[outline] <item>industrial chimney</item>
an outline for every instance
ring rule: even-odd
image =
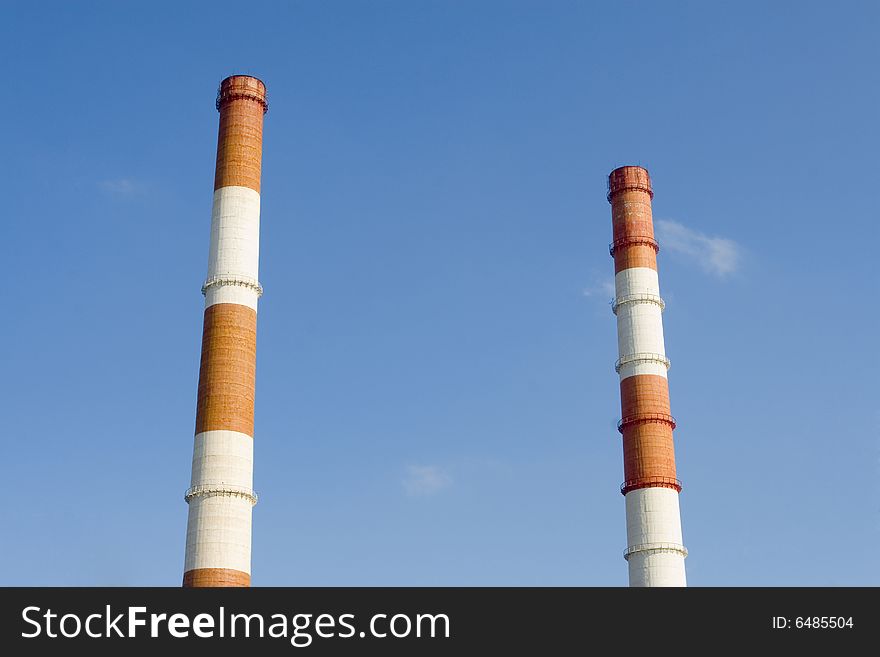
[[[617,317],[619,357],[614,369],[619,373],[622,415],[618,428],[622,435],[624,458],[624,481],[620,489],[625,498],[628,547],[623,556],[628,562],[630,586],[686,586],[684,562],[687,552],[682,543],[679,503],[680,482],[676,477],[673,439],[674,419],[670,413],[667,373],[669,362],[665,355],[661,312],[665,305],[660,296],[656,259],[658,244],[654,238],[651,203],[653,194],[648,170],[638,166],[625,166],[615,169],[609,176],[607,198],[612,207],[613,239],[609,249],[615,264],[615,297],[612,308]]]
[[[189,507],[183,587],[250,586],[252,506],[258,501],[252,487],[257,301],[262,292],[258,277],[260,194],[263,116],[268,107],[264,82],[249,76],[230,76],[221,82],[215,103],[220,115],[207,278],[202,288],[205,304],[191,486],[184,495]]]

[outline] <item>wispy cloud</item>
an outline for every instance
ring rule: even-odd
[[[586,297],[603,297],[612,298],[616,295],[614,280],[610,278],[605,278],[588,286],[583,289],[583,295]]]
[[[433,495],[448,487],[452,484],[452,479],[447,472],[437,465],[408,465],[405,469],[405,475],[402,482],[407,495],[414,496],[422,496]]]
[[[123,196],[128,196],[139,192],[143,190],[145,185],[141,182],[131,178],[104,179],[98,183],[99,188],[105,192],[116,195]]]
[[[657,226],[659,239],[663,248],[671,251],[680,253],[696,261],[698,265],[708,272],[720,277],[725,277],[733,273],[738,269],[743,251],[738,243],[728,238],[709,236],[691,229],[678,222],[669,220],[657,220]]]

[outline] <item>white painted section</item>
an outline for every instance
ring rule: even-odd
[[[252,488],[253,453],[253,438],[243,433],[224,430],[214,430],[200,433],[195,436],[192,464],[191,486],[211,484],[226,484],[246,488]]]
[[[679,504],[679,494],[675,489],[659,487],[648,487],[632,490],[625,496],[627,520],[627,541],[629,546],[658,542],[682,544]]]
[[[195,568],[229,568],[250,573],[252,501],[240,495],[221,493],[192,496],[189,502],[185,571]],[[192,469],[192,486],[252,490],[253,438],[243,433],[223,430],[201,432],[195,436]]]
[[[258,283],[260,203],[260,194],[250,188],[238,186],[227,186],[214,191],[208,271],[207,280],[227,276]],[[206,307],[218,303],[240,303],[256,309],[257,292],[246,286],[221,284],[210,286],[206,292]]]
[[[619,355],[622,358],[639,353],[647,353],[665,355],[665,350],[661,310],[659,306],[653,303],[629,303],[618,308],[617,317]]]
[[[660,295],[658,275],[657,271],[651,268],[640,267],[624,269],[615,275],[615,294],[618,298],[641,294]]]
[[[190,499],[186,546],[185,571],[200,568],[225,568],[250,573],[251,567],[251,529],[252,507],[250,501],[240,496],[228,495],[197,496]]]
[[[625,495],[628,550],[634,550],[628,557],[630,586],[686,586],[679,503],[679,493],[673,489],[657,487],[635,489]]]
[[[215,190],[212,215],[211,236],[209,257],[208,278],[220,275],[234,274],[256,280],[258,275],[260,201],[260,195],[250,188],[238,186],[228,186]]]
[[[662,306],[647,299],[632,303],[625,303],[616,308],[618,335],[619,358],[628,361],[637,354],[654,354],[666,357],[662,321]],[[615,275],[615,289],[616,299],[647,297],[659,298],[659,282],[657,270],[645,267],[623,269]],[[619,375],[621,380],[631,376],[648,374],[666,377],[668,367],[663,363],[647,359],[643,361],[628,362],[620,366]]]
[[[629,578],[629,587],[687,587],[683,555],[669,551],[660,552],[642,552],[631,555],[628,560]]]

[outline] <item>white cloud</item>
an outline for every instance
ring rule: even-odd
[[[99,187],[104,191],[113,194],[124,196],[130,195],[142,191],[144,185],[136,180],[129,178],[106,179],[99,182]]]
[[[583,296],[588,297],[600,296],[602,297],[613,298],[616,293],[614,280],[610,278],[603,279],[605,280],[598,281],[583,289]]]
[[[423,496],[435,494],[451,485],[453,480],[441,467],[433,465],[408,465],[405,469],[405,476],[402,482],[407,495],[414,496]]]
[[[721,237],[711,237],[691,229],[678,222],[667,220],[657,220],[658,235],[662,248],[682,254],[693,259],[706,271],[720,277],[724,277],[734,272],[738,269],[742,253],[741,247],[733,240]]]

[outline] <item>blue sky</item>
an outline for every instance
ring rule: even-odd
[[[625,537],[614,317],[610,310],[610,215],[604,177],[619,164],[643,164],[653,175],[671,388],[689,581],[693,585],[878,585],[880,427],[877,338],[878,151],[877,6],[871,3],[379,2],[280,3],[208,3],[7,3],[2,10],[4,219],[0,225],[4,319],[0,327],[5,500],[0,508],[0,583],[10,585],[178,585],[181,579],[202,317],[217,124],[213,95],[222,76],[245,72],[265,79],[271,99],[265,134],[257,396],[253,578],[254,585],[625,585]]]

